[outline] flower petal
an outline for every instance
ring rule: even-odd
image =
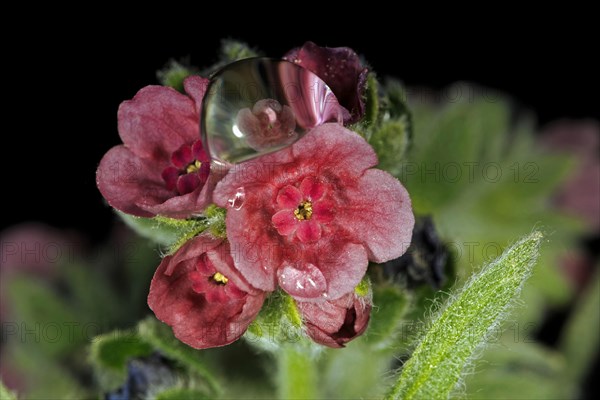
[[[194,102],[195,111],[200,117],[201,113],[202,102],[207,88],[210,82],[208,79],[195,75],[186,78],[183,83],[184,88],[185,92],[189,95]]]
[[[261,186],[260,188],[254,187],[247,188],[243,205],[239,208],[228,207],[226,224],[228,239],[231,244],[231,253],[235,266],[252,286],[265,291],[273,291],[276,286],[275,270],[281,264],[281,252],[280,235],[272,224],[271,219],[274,212],[273,201],[275,197],[274,188],[269,186]]]
[[[173,196],[172,191],[168,190],[159,170],[160,166],[145,159],[141,159],[134,154],[127,147],[120,145],[112,148],[103,156],[97,171],[97,185],[101,193],[111,206],[123,212],[142,217],[153,217],[154,215],[142,206],[148,204],[160,204]]]
[[[314,250],[312,255],[306,258],[314,260],[314,264],[319,268],[326,280],[328,286],[327,297],[328,300],[334,300],[352,291],[360,282],[366,272],[368,265],[367,253],[363,245],[352,243],[348,243],[346,239],[339,238],[326,243],[318,242],[319,246]]]
[[[179,169],[183,169],[189,165],[194,159],[192,152],[192,148],[187,144],[182,146],[172,154],[171,159],[172,164]]]
[[[321,228],[318,222],[313,219],[306,221],[302,221],[298,224],[298,228],[296,232],[299,239],[302,243],[317,242],[321,237]]]
[[[336,348],[344,347],[346,343],[359,336],[366,330],[368,323],[372,306],[372,300],[370,295],[362,298],[353,293],[350,293],[336,300],[318,303],[302,302],[297,302],[297,307],[301,314],[308,334],[315,342],[331,347]]]
[[[198,188],[200,184],[200,180],[198,174],[194,173],[190,173],[182,175],[178,178],[177,184],[177,188],[179,193],[183,195],[193,192],[197,188]]]
[[[300,185],[300,190],[302,197],[314,202],[318,200],[322,197],[326,190],[326,186],[315,178],[311,176],[307,176],[309,177],[304,178]]]
[[[276,199],[278,206],[282,209],[296,209],[302,200],[303,199],[301,191],[297,188],[293,186],[289,185],[281,189],[278,194]]]
[[[230,260],[220,259],[221,263],[231,265],[228,249],[218,250],[227,244],[215,246],[215,239],[205,235],[201,235],[185,244],[175,255],[165,257],[156,272],[152,281],[148,301],[149,306],[160,320],[172,326],[175,336],[186,344],[199,349],[226,345],[238,339],[258,313],[264,300],[264,293],[256,291],[247,294],[242,297],[236,296],[231,298],[215,293],[209,293],[210,300],[193,289],[202,289],[196,269],[205,248],[213,249],[213,256],[218,258],[222,255]],[[226,273],[232,278],[237,274],[231,266]]]
[[[124,144],[130,148],[133,153],[140,157],[155,160],[168,160],[172,154],[184,144],[190,144],[199,138],[199,115],[193,100],[171,88],[160,86],[147,86],[139,91],[132,100],[126,101],[120,105],[118,113],[118,127],[120,136]]]
[[[369,70],[363,67],[357,54],[351,49],[347,47],[330,48],[326,47],[321,47],[312,42],[306,42],[302,47],[291,50],[283,58],[299,65],[311,71],[321,78],[331,89],[336,96],[341,105],[348,109],[352,113],[352,118],[345,122],[351,123],[356,122],[362,118],[365,109],[364,94],[366,87],[366,78]]]
[[[291,210],[282,210],[273,215],[272,222],[275,227],[280,235],[286,236],[296,231],[299,225],[299,221],[293,214]]]
[[[347,197],[352,200],[340,207],[344,210],[336,214],[335,223],[347,230],[350,236],[359,240],[366,246],[370,261],[381,263],[401,256],[407,249],[411,241],[414,218],[408,193],[398,180],[386,172],[380,170],[372,169],[365,172],[354,187],[347,188]]]
[[[342,179],[347,178],[360,177],[366,169],[373,167],[379,162],[372,147],[359,135],[335,123],[327,123],[314,128],[292,146],[294,156],[299,164],[305,168],[313,170],[312,176],[318,176],[322,181],[334,176],[342,175]]]

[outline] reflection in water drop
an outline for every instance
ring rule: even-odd
[[[227,66],[216,73],[212,78],[203,101],[202,132],[203,144],[213,158],[225,162],[238,162],[285,147],[297,140],[313,127],[329,121],[336,121],[341,123],[348,112],[340,106],[332,91],[320,78],[311,72],[291,62],[264,58],[253,58],[238,61]]]
[[[312,264],[307,263],[298,268],[292,265],[286,265],[278,270],[279,283],[282,288],[291,295],[301,299],[311,299],[319,297],[326,297],[327,284],[325,278],[319,269]]]
[[[245,190],[243,187],[239,187],[241,188],[238,188],[235,194],[232,198],[228,200],[228,205],[232,208],[236,210],[240,210],[243,206],[245,199]]]

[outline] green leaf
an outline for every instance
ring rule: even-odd
[[[208,229],[214,236],[221,237],[226,237],[225,226],[225,221],[226,210],[210,204],[204,212],[204,214],[195,218],[185,219],[176,219],[159,216],[152,218],[143,218],[133,216],[117,211],[117,213],[127,225],[140,235],[168,247],[167,254],[173,254],[189,240]]]
[[[386,348],[395,341],[400,326],[407,310],[408,300],[406,296],[399,288],[389,285],[373,285],[373,308],[368,328],[365,334],[365,340],[375,348],[380,349]]]
[[[170,224],[165,221],[158,220],[153,218],[146,218],[133,216],[116,210],[117,215],[123,220],[125,224],[138,234],[143,237],[165,246],[169,246],[176,242],[179,235],[179,226],[174,224]]]
[[[388,395],[387,399],[440,399],[447,398],[460,379],[462,371],[472,358],[476,349],[485,343],[487,334],[505,317],[508,307],[518,296],[525,281],[529,276],[538,257],[538,251],[543,234],[535,232],[519,241],[470,279],[463,288],[455,294],[432,322],[430,328],[415,349],[412,355],[403,368],[397,381]]]
[[[194,389],[182,388],[171,388],[161,392],[156,395],[155,400],[195,400],[210,399],[214,397],[209,397],[205,394],[199,391]]]
[[[5,400],[16,400],[17,398],[15,394],[7,389],[4,385],[0,379],[0,399]]]
[[[146,356],[152,353],[153,349],[149,344],[141,340],[134,332],[128,331],[113,331],[113,332],[99,336],[93,339],[91,347],[91,361],[95,364],[100,367],[124,372],[126,370],[127,362],[130,358]]]
[[[164,324],[149,316],[138,324],[138,333],[141,339],[146,342],[169,358],[177,361],[194,373],[202,377],[211,391],[215,394],[222,393],[221,386],[210,370],[204,363],[200,357],[200,351],[191,348],[179,341],[173,334],[170,328]]]
[[[477,369],[471,374],[467,374],[465,379],[466,393],[466,398],[481,399],[536,399],[575,398],[569,386],[565,384],[564,375],[568,365],[560,355],[534,343],[518,343],[506,341],[500,346],[495,346],[484,353]]]
[[[10,301],[15,310],[15,315],[19,319],[9,322],[15,324],[20,335],[15,337],[20,339],[20,345],[34,348],[38,351],[50,356],[66,355],[85,341],[84,333],[73,309],[44,282],[27,277],[17,277],[12,279],[8,291]]]
[[[600,347],[600,332],[598,328],[600,325],[600,269],[596,264],[596,273],[589,282],[588,286],[576,305],[575,310],[568,321],[560,343],[560,347],[565,355],[569,367],[566,372],[571,379],[575,381],[579,381],[583,379],[591,364]]]

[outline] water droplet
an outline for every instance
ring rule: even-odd
[[[202,130],[203,144],[213,158],[222,162],[233,163],[249,159],[288,146],[300,138],[311,128],[328,121],[342,121],[344,112],[330,88],[316,75],[292,62],[262,58],[253,58],[238,61],[228,65],[212,76],[203,101]]]
[[[280,286],[288,293],[293,296],[300,299],[314,299],[320,297],[326,297],[327,284],[325,278],[319,269],[315,265],[308,263],[298,265],[286,265],[278,270],[278,278]]]
[[[242,207],[244,203],[245,199],[245,190],[243,187],[239,187],[236,192],[232,198],[228,200],[228,203],[230,207],[236,210],[240,210]]]

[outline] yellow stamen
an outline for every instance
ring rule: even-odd
[[[200,168],[202,164],[200,161],[196,160],[194,162],[189,164],[186,169],[187,174],[188,173],[192,173],[197,172]]]
[[[311,217],[313,212],[312,208],[312,204],[310,201],[306,200],[306,201],[301,202],[298,207],[294,212],[295,217],[299,220],[309,220]]]
[[[222,285],[226,285],[227,284],[229,279],[219,272],[216,272],[212,277],[213,280],[218,284]]]

